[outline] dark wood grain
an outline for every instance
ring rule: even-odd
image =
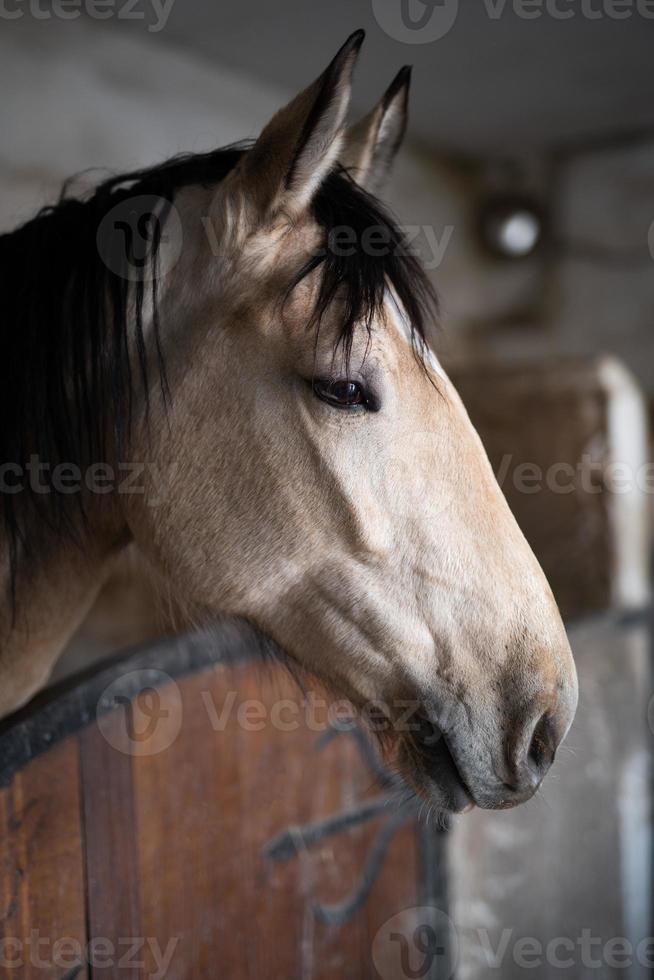
[[[79,733],[83,795],[83,831],[86,855],[86,893],[89,933],[107,942],[107,949],[115,952],[104,957],[104,961],[111,960],[112,965],[97,967],[99,974],[107,980],[138,980],[142,975],[134,963],[139,957],[135,953],[141,939],[137,856],[135,844],[131,756],[114,748],[100,731],[95,722]],[[113,713],[110,723],[116,730],[124,726],[124,708]]]
[[[75,739],[67,739],[17,773],[10,786],[0,790],[0,841],[1,895],[0,934],[5,942],[2,948],[7,960],[0,969],[0,976],[15,976],[25,980],[59,980],[78,965],[77,980],[86,979],[86,919],[83,844],[80,825],[80,779],[78,746]],[[9,966],[19,956],[23,965]]]

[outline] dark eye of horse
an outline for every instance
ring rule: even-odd
[[[318,398],[339,409],[349,409],[368,406],[368,400],[364,388],[359,382],[344,378],[342,379],[314,379],[313,384],[313,390]]]

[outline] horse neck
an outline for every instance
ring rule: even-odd
[[[114,522],[92,520],[83,536],[83,546],[64,539],[52,544],[47,554],[32,559],[26,568],[19,566],[13,600],[11,584],[8,541],[0,542],[0,566],[2,570],[0,613],[0,717],[16,709],[45,684],[57,659],[85,618],[110,570],[113,561],[128,542],[127,534]]]

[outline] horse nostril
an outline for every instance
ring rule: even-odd
[[[538,788],[554,760],[557,746],[556,724],[551,715],[543,714],[532,731],[527,746],[523,740],[512,759],[511,771],[512,777],[505,785],[515,794],[518,802],[528,799]]]
[[[535,774],[542,778],[553,763],[556,751],[556,745],[554,729],[550,716],[544,714],[535,727],[527,755],[527,761],[529,766]]]

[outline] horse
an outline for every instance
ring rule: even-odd
[[[360,709],[381,704],[398,763],[414,787],[442,812],[512,807],[534,796],[577,710],[577,679],[565,629],[545,576],[509,510],[476,432],[436,353],[439,334],[437,296],[397,222],[378,198],[405,133],[411,72],[403,67],[372,111],[354,126],[347,123],[353,72],[365,34],[356,31],[316,80],[273,116],[256,140],[110,177],[82,195],[65,186],[59,201],[0,239],[3,297],[0,372],[3,593],[0,606],[0,715],[11,713],[44,685],[58,656],[91,607],[116,556],[134,546],[170,589],[191,624],[238,616],[256,627],[290,658]],[[399,723],[412,704],[413,723]]]

